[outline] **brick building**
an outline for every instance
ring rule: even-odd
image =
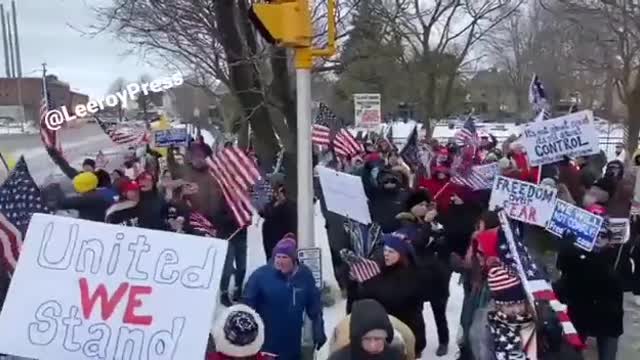
[[[47,84],[51,100],[57,108],[66,105],[71,113],[75,105],[89,102],[89,96],[71,91],[69,84],[61,81],[54,75],[47,76]],[[42,77],[21,78],[22,100],[26,121],[36,123],[39,116],[38,112],[42,98]],[[18,95],[18,78],[0,78],[0,116],[4,117],[13,118],[18,121],[17,109],[19,104]]]

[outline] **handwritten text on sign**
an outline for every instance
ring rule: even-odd
[[[522,142],[526,149],[530,165],[535,166],[553,163],[562,160],[564,156],[574,157],[594,154],[599,152],[599,136],[593,120],[593,115],[591,111],[583,111],[544,121],[527,124],[522,131],[523,137]]]
[[[548,231],[558,236],[563,236],[566,230],[571,231],[576,237],[576,245],[584,250],[591,251],[595,244],[601,227],[603,223],[603,218],[593,214],[585,210],[570,204],[562,200],[558,200],[554,209],[553,214],[547,226]]]
[[[226,241],[130,227],[124,227],[36,213],[31,221],[17,267],[0,319],[0,352],[36,359],[132,359],[136,360],[203,359],[227,247]]]
[[[536,185],[518,180],[500,176],[494,181],[489,206],[490,211],[501,207],[509,217],[513,219],[541,226],[545,226],[551,215],[556,201],[557,191],[554,189]]]

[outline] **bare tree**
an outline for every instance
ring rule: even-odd
[[[108,95],[111,94],[121,93],[126,90],[127,82],[125,78],[119,77],[111,84],[109,88]],[[123,104],[118,96],[118,102],[116,108],[118,115],[118,122],[122,122],[125,114],[126,104]]]
[[[556,16],[566,21],[579,36],[575,41],[590,44],[590,51],[584,51],[579,54],[580,63],[592,71],[604,73],[613,79],[612,83],[615,87],[619,99],[626,107],[626,121],[627,135],[626,144],[629,151],[634,152],[638,145],[638,136],[640,132],[640,10],[637,0],[617,0],[595,1],[573,0],[541,0],[546,8]]]

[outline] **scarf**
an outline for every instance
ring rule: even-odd
[[[488,313],[488,322],[491,334],[493,338],[494,350],[497,360],[530,360],[525,353],[520,336],[520,331],[524,325],[532,321],[533,317],[530,315],[516,315],[515,318],[509,317],[501,311],[494,310]]]

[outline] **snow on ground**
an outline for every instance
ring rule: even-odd
[[[314,222],[315,228],[315,246],[322,248],[322,268],[323,280],[334,289],[337,289],[337,283],[334,276],[326,231],[324,227],[325,223],[319,205],[316,205]],[[455,359],[455,353],[457,349],[455,342],[463,298],[462,286],[457,285],[458,275],[454,275],[451,282],[451,295],[447,309],[447,315],[449,326],[451,343],[449,355],[438,359],[446,360]],[[260,221],[256,218],[253,225],[249,228],[248,233],[247,278],[255,269],[264,264],[264,252],[261,238]],[[423,359],[434,359],[438,343],[435,324],[430,306],[425,304],[424,316],[427,330],[427,347],[423,354]],[[330,340],[335,327],[345,314],[346,301],[338,296],[339,300],[334,306],[324,309],[325,332]],[[317,359],[328,359],[328,343],[317,354]],[[216,320],[223,308],[219,303],[216,312]]]

